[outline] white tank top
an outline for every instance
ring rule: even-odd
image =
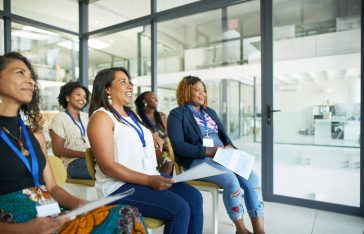
[[[102,108],[100,108],[94,112],[101,111],[107,113],[113,121],[114,125],[114,155],[115,161],[130,169],[144,174],[153,175],[160,175],[156,168],[157,164],[155,151],[153,138],[150,130],[141,125],[146,143],[146,147],[143,146],[138,134],[131,126],[119,122],[112,113]],[[108,196],[109,195],[125,183],[125,182],[116,179],[108,176],[103,173],[97,164],[95,166],[96,172],[95,176],[96,180],[95,186],[97,190],[99,198]],[[129,123],[135,125],[134,121],[129,117],[124,117]]]

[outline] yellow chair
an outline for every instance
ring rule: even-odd
[[[47,157],[50,165],[53,172],[54,177],[57,184],[57,185],[62,187],[65,183],[67,177],[67,173],[63,163],[60,158],[59,158],[55,156],[49,156]]]
[[[83,186],[94,187],[95,185],[94,170],[94,162],[92,165],[89,161],[88,163],[87,156],[88,152],[86,150],[86,159],[87,169],[92,178],[93,179],[76,179],[67,177],[66,179],[66,183],[74,184],[85,185]]]
[[[214,183],[210,182],[203,181],[197,180],[189,180],[191,181],[187,181],[187,183],[202,191],[206,191],[211,193],[212,197],[213,222],[213,233],[216,234],[218,233],[218,199],[219,191],[221,188],[220,186]],[[183,171],[182,167],[175,161],[175,157],[172,145],[170,139],[167,137],[166,139],[168,147],[169,155],[171,159],[174,163],[174,166],[176,174],[177,175],[181,174]]]
[[[89,147],[86,151],[86,160],[87,166],[89,173],[94,180],[95,180],[95,160],[91,149]],[[162,220],[149,217],[144,217],[145,224],[147,225],[148,229],[155,229],[163,225],[164,225],[164,221]]]

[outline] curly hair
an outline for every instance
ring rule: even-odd
[[[68,104],[67,100],[67,96],[71,95],[72,92],[77,88],[81,88],[85,91],[86,95],[86,104],[84,105],[85,107],[88,103],[89,101],[90,91],[86,88],[88,87],[83,86],[78,82],[68,82],[60,88],[60,92],[58,98],[57,98],[60,105],[61,105],[65,110]]]
[[[196,84],[197,82],[201,82],[205,90],[206,94],[206,96],[205,101],[203,107],[205,108],[207,105],[207,100],[208,98],[205,85],[200,78],[193,76],[185,76],[179,83],[176,92],[176,96],[177,102],[179,106],[183,106],[185,104],[190,102],[190,101],[192,86]]]
[[[35,132],[42,129],[43,121],[42,115],[39,107],[40,99],[39,88],[37,80],[38,78],[35,72],[33,67],[28,59],[21,54],[17,52],[10,52],[0,56],[0,72],[6,69],[8,64],[12,61],[19,60],[25,63],[31,74],[31,78],[35,81],[34,93],[33,91],[32,100],[28,103],[22,104],[19,111],[22,111],[25,117],[27,118],[31,131]]]
[[[145,112],[145,107],[144,100],[146,100],[146,97],[148,93],[152,93],[152,91],[148,91],[141,93],[136,99],[134,103],[135,103],[136,107],[136,111],[143,123],[153,132],[155,131],[153,126],[152,126],[150,121],[146,115]],[[155,109],[153,114],[156,122],[159,126],[163,128],[163,130],[165,129],[164,122],[163,124],[162,118],[159,112]]]

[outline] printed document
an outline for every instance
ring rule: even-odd
[[[189,169],[178,175],[172,178],[176,180],[176,182],[180,182],[189,180],[193,180],[206,177],[212,176],[225,173],[225,172],[215,168],[204,162],[194,167]]]
[[[213,160],[216,162],[233,171],[239,175],[246,179],[248,179],[252,169],[254,163],[255,157],[243,151],[232,148],[225,149],[223,148],[218,148]]]
[[[56,217],[61,219],[64,218],[74,218],[79,215],[86,213],[92,210],[108,204],[123,198],[130,195],[134,193],[134,188],[132,188],[120,194],[119,194],[106,197],[105,198],[89,202],[84,205],[69,212],[63,215]]]

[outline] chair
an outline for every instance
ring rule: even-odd
[[[95,185],[95,173],[94,164],[93,160],[92,163],[89,158],[88,160],[88,155],[90,150],[88,148],[86,151],[86,161],[87,169],[92,179],[76,179],[67,177],[66,182],[66,183],[83,185],[86,186],[90,187],[94,187]]]
[[[48,160],[50,164],[57,185],[62,187],[65,183],[67,177],[67,173],[63,163],[60,158],[59,158],[55,156],[48,156]]]
[[[187,181],[187,183],[202,191],[206,191],[211,193],[212,197],[213,222],[213,233],[216,234],[218,233],[218,199],[219,191],[221,188],[220,186],[214,183],[210,182],[203,181],[197,180],[189,180],[191,181]],[[182,167],[175,161],[175,157],[172,145],[170,139],[167,137],[166,139],[168,147],[169,155],[171,159],[174,163],[174,167],[176,172],[176,175],[181,174],[183,171]]]
[[[95,180],[95,161],[91,148],[88,148],[86,151],[86,162],[88,171],[92,178]],[[155,229],[163,225],[164,225],[164,221],[162,220],[149,217],[144,217],[145,224],[146,224],[148,229]]]

